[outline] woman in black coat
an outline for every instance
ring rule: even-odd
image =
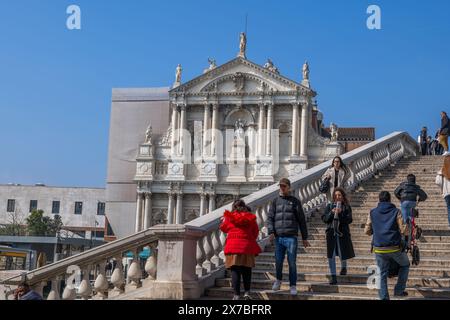
[[[355,257],[349,226],[352,222],[352,210],[347,198],[345,191],[341,188],[336,188],[333,193],[333,201],[327,205],[325,212],[322,216],[323,222],[327,224],[326,234],[327,246],[327,256],[329,263],[331,277],[330,284],[333,285],[337,284],[336,267],[335,257],[339,256],[341,260],[341,270],[340,275],[347,275],[347,260]]]

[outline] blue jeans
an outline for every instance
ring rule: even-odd
[[[283,265],[285,257],[287,250],[287,254],[289,269],[289,278],[290,286],[296,286],[297,282],[297,266],[296,262],[298,242],[296,237],[276,237],[275,242],[275,249],[276,271],[276,276],[277,280],[281,281],[283,272]]]
[[[337,255],[341,258],[341,268],[347,268],[347,260],[342,260],[341,256],[342,257],[340,249],[340,244],[338,238],[338,236],[336,236],[336,246],[334,252],[333,250],[333,254],[332,258],[329,258],[328,261],[330,270],[330,274],[335,276],[336,274],[336,263],[335,259],[336,255],[336,251],[337,251]]]
[[[416,201],[405,201],[401,202],[401,210],[403,218],[404,223],[407,223],[408,220],[412,218],[412,208],[413,210],[416,206]]]
[[[403,218],[404,224],[405,222],[408,226],[408,230],[409,232],[406,246],[409,247],[410,245],[411,240],[412,236],[412,227],[411,220],[413,213],[412,215],[412,211],[416,206],[416,201],[404,201],[402,202],[401,203],[401,210]]]
[[[400,252],[390,253],[376,254],[376,258],[377,264],[380,269],[380,285],[379,296],[381,300],[389,300],[389,295],[387,281],[388,280],[390,261],[391,259],[397,262],[400,266],[398,278],[397,283],[394,289],[394,295],[400,295],[405,291],[406,285],[408,279],[409,269],[410,263],[406,252],[402,252],[398,251]]]
[[[448,217],[449,227],[450,225],[450,195],[448,195],[445,197],[446,205],[447,205]]]

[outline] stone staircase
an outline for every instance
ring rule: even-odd
[[[289,295],[287,261],[284,266],[283,284],[280,291],[274,292],[271,288],[275,275],[274,247],[270,244],[257,259],[257,265],[253,272],[252,293],[254,299],[318,299],[378,299],[378,290],[368,288],[367,281],[369,276],[368,267],[376,264],[370,249],[371,237],[366,236],[363,229],[369,210],[377,205],[378,193],[382,190],[390,191],[395,204],[399,207],[399,203],[392,193],[395,187],[406,178],[408,172],[416,175],[418,184],[426,191],[429,197],[425,203],[418,204],[420,215],[416,221],[423,229],[423,235],[419,243],[421,258],[419,266],[411,266],[407,287],[408,299],[450,299],[450,229],[448,224],[446,207],[439,188],[435,183],[435,174],[441,167],[443,159],[437,156],[428,156],[403,159],[378,173],[375,177],[365,182],[350,195],[350,199],[353,211],[353,220],[351,231],[356,257],[348,261],[348,276],[338,276],[338,285],[329,285],[328,266],[326,255],[325,226],[320,217],[320,211],[313,214],[308,223],[309,227],[311,248],[304,249],[299,243],[297,262],[298,270],[298,295],[294,297]],[[215,287],[206,289],[204,299],[228,299],[232,297],[231,278],[227,271],[225,278],[216,279]],[[397,278],[389,280],[391,299]],[[340,263],[337,257],[338,273]]]

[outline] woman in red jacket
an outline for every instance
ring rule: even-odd
[[[227,269],[230,269],[232,274],[232,281],[234,292],[233,300],[238,300],[240,297],[240,285],[242,276],[245,290],[244,299],[250,300],[250,287],[251,283],[252,269],[255,265],[255,257],[262,251],[256,240],[259,233],[259,229],[256,221],[256,217],[246,205],[244,201],[240,200],[236,200],[232,206],[232,212],[225,211],[220,228],[222,232],[226,233],[227,235],[224,251],[226,258],[225,264]]]

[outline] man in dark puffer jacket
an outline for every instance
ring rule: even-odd
[[[412,216],[412,210],[417,206],[417,201],[421,202],[427,200],[427,194],[421,189],[419,185],[416,184],[416,176],[410,173],[407,177],[407,181],[402,183],[395,189],[394,193],[397,198],[401,201],[401,209],[403,217],[404,223],[408,223],[407,222]]]
[[[290,290],[291,295],[296,295],[297,291],[296,287],[297,281],[296,254],[297,256],[297,237],[300,228],[304,247],[311,246],[307,240],[308,234],[305,216],[300,200],[290,194],[290,181],[284,177],[279,183],[280,189],[280,195],[273,201],[268,214],[267,226],[271,242],[275,238],[276,275],[277,279],[273,286],[272,290],[279,290],[281,285],[282,277],[282,269],[286,252],[288,257]]]

